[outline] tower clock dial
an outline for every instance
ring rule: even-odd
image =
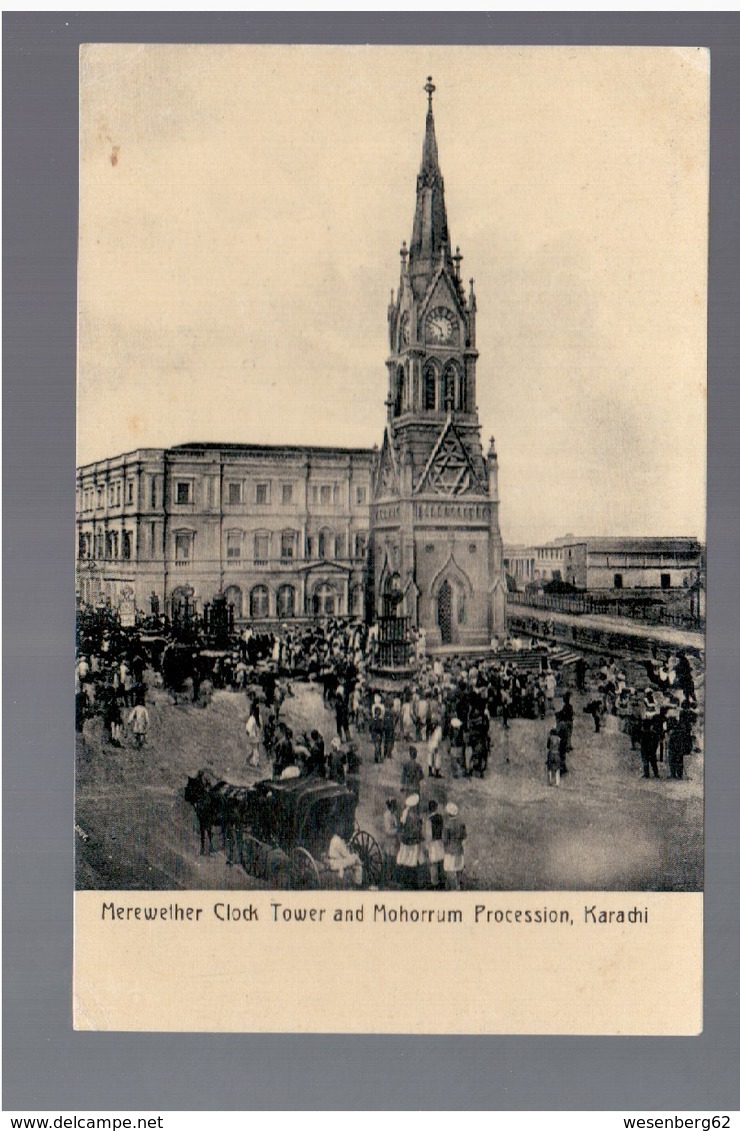
[[[426,318],[426,330],[427,338],[430,342],[438,344],[450,344],[456,340],[457,332],[457,321],[452,311],[443,307],[439,307],[432,310]]]

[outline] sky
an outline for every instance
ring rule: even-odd
[[[80,201],[78,356],[78,464],[136,449],[194,441],[365,446],[381,443],[385,417],[388,300],[398,283],[400,243],[410,238],[425,119],[427,74],[435,78],[434,113],[452,244],[461,246],[463,278],[474,277],[477,298],[478,406],[484,444],[495,434],[500,467],[501,527],[506,543],[541,541],[564,534],[704,535],[706,432],[706,294],[708,181],[708,53],[694,48],[557,48],[88,45],[81,52]]]

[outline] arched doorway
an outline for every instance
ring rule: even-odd
[[[264,586],[255,586],[250,593],[250,617],[253,619],[266,619],[269,615],[269,594],[268,589]]]
[[[329,582],[324,582],[317,586],[313,596],[313,612],[315,616],[336,616],[339,612],[339,603],[337,594],[335,589]]]
[[[242,618],[243,612],[243,597],[242,592],[239,586],[233,585],[228,587],[224,591],[224,596],[227,605],[232,605],[234,612],[234,618],[238,620]]]
[[[285,619],[295,617],[295,589],[289,585],[283,585],[278,589],[277,596],[277,614],[280,619]]]
[[[442,644],[451,644],[453,627],[453,599],[452,588],[449,581],[445,580],[440,587],[437,596],[437,620],[440,631]]]

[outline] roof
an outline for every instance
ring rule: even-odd
[[[700,545],[697,538],[684,536],[654,537],[574,537],[563,546],[586,545],[588,551],[623,553],[677,552],[692,552],[699,553]]]
[[[444,185],[440,170],[430,92],[420,170],[417,180],[416,204],[411,241],[409,249],[409,271],[412,279],[419,275],[425,286],[437,265],[442,247],[450,242],[444,194]]]
[[[168,452],[199,452],[215,450],[246,454],[275,454],[279,453],[351,456],[364,456],[371,457],[377,455],[377,448],[358,448],[334,446],[262,444],[252,444],[214,441],[212,442],[190,442],[176,445],[164,450]]]

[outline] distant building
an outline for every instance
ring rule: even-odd
[[[564,580],[583,590],[626,589],[688,589],[696,583],[700,572],[702,557],[701,545],[697,539],[689,537],[630,538],[626,537],[597,537],[593,538],[574,538],[562,545],[563,555]]]
[[[507,574],[515,580],[519,589],[528,585],[563,579],[563,550],[562,541],[557,541],[531,546],[513,545],[504,547],[504,567]]]
[[[109,602],[115,609],[133,605],[146,614],[156,607],[171,617],[185,605],[196,613],[221,593],[233,607],[236,620],[284,620],[302,616],[364,615],[364,577],[368,541],[371,471],[378,453],[370,449],[189,443],[166,449],[142,449],[84,466],[77,470],[77,581],[79,601],[95,604]]]

